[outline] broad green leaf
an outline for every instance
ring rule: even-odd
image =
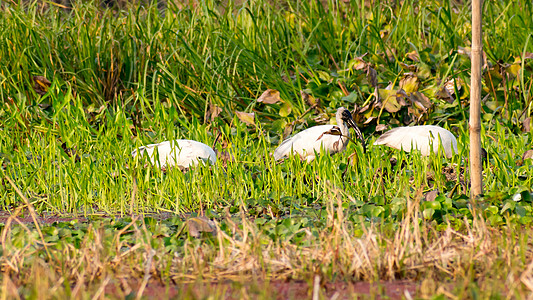
[[[255,115],[254,113],[248,113],[237,111],[235,111],[236,114],[239,119],[240,120],[245,123],[249,125],[255,125],[255,119],[254,121]]]
[[[289,102],[285,102],[280,109],[279,114],[282,117],[287,117],[291,112],[292,111],[292,107],[290,103]]]
[[[383,102],[383,106],[388,112],[393,113],[398,111],[402,108],[401,107],[406,105],[405,100],[404,102],[403,97],[400,92],[396,93],[396,91],[391,91],[394,93],[390,93],[382,102]]]
[[[353,92],[348,95],[341,98],[342,101],[345,101],[351,103],[355,103],[357,99],[357,94],[354,92]]]
[[[508,210],[509,210],[509,213],[513,213],[511,212],[515,209],[516,203],[513,201],[506,201],[501,211],[502,214]]]
[[[417,77],[415,76],[408,76],[400,80],[399,84],[400,88],[404,90],[407,94],[410,94],[414,92],[418,91],[419,85],[420,84]]]
[[[512,74],[513,76],[510,78],[514,78],[518,77],[518,75],[520,71],[521,65],[519,64],[513,64],[508,67],[507,68],[506,70],[508,74]]]
[[[327,82],[331,82],[332,78],[330,74],[324,71],[316,71],[316,74],[317,72],[319,78],[324,81]]]
[[[435,212],[436,211],[432,208],[427,208],[423,210],[423,215],[425,219],[431,219],[433,216]]]

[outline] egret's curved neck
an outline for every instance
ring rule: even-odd
[[[337,118],[337,123],[340,129],[343,136],[351,137],[350,136],[350,134],[349,129],[346,123],[341,118]]]

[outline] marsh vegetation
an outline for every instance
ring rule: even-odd
[[[489,154],[483,170],[484,195],[474,201],[469,199],[468,146],[468,111],[470,76],[470,12],[468,2],[442,1],[366,2],[357,0],[320,2],[294,1],[274,3],[260,0],[240,3],[209,1],[187,3],[167,2],[164,9],[155,5],[127,4],[105,8],[96,2],[74,2],[71,8],[53,3],[4,1],[0,5],[0,113],[1,207],[5,215],[1,229],[2,296],[10,298],[83,298],[141,296],[152,284],[181,291],[175,297],[273,297],[267,292],[277,281],[308,283],[308,296],[332,297],[327,284],[366,281],[379,284],[396,279],[413,281],[417,291],[403,297],[442,298],[524,298],[533,292],[532,163],[525,154],[532,146],[531,123],[533,72],[533,5],[527,1],[490,1],[484,5],[483,146]],[[309,164],[293,156],[278,164],[271,154],[284,138],[315,125],[330,124],[340,106],[350,109],[369,146],[365,154],[360,144],[349,143],[346,151],[332,156],[322,154]],[[448,129],[457,137],[458,153],[449,158],[431,153],[429,157],[371,145],[382,133],[393,127],[430,123]],[[215,165],[200,165],[184,172],[178,168],[160,169],[130,155],[139,146],[177,139],[193,139],[211,146],[219,137],[214,149],[223,154]],[[44,222],[43,216],[51,215],[69,218],[60,222]],[[371,296],[384,295],[383,287],[374,289]]]

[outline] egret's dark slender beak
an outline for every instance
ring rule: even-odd
[[[362,133],[358,127],[355,122],[352,118],[349,118],[345,120],[348,126],[354,129],[356,136],[360,141],[363,147],[364,153],[366,153],[366,144],[363,136]]]

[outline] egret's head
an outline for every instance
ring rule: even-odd
[[[349,127],[353,128],[355,132],[358,139],[360,140],[363,147],[364,152],[366,153],[366,144],[363,136],[360,130],[353,119],[352,116],[351,112],[347,109],[343,107],[340,107],[337,111],[336,116],[337,120],[341,120],[344,123]],[[343,124],[339,124],[337,125],[341,125]]]

